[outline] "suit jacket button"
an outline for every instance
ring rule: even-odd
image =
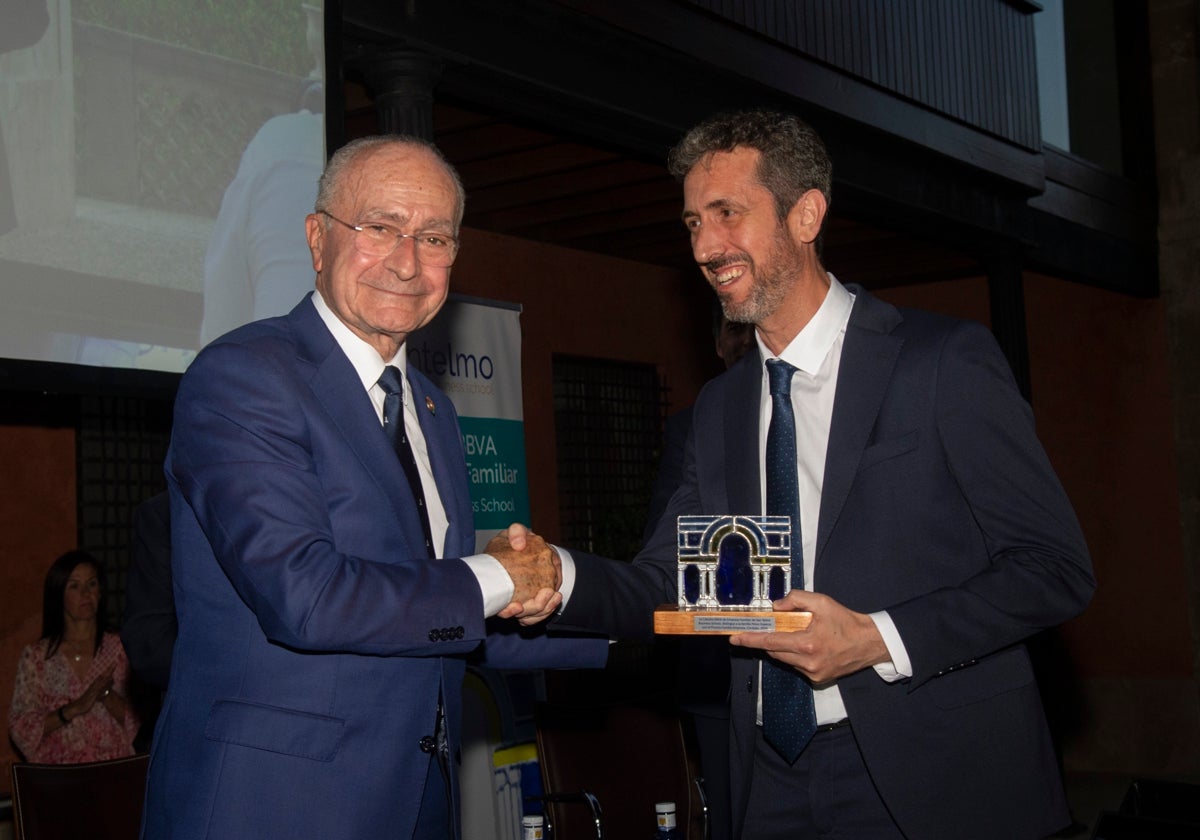
[[[428,754],[432,754],[436,749],[436,739],[432,736],[427,735],[420,738],[419,743],[419,747],[422,752]]]
[[[746,686],[747,693],[751,693],[753,690],[753,677],[747,677]]]
[[[455,628],[455,638],[462,640],[465,636],[465,631],[463,627],[459,626]]]
[[[435,629],[429,631],[428,637],[431,642],[435,642],[438,641],[438,631]]]

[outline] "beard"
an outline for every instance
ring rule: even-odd
[[[800,276],[802,268],[802,259],[799,249],[787,235],[784,226],[780,225],[776,233],[772,246],[760,268],[748,254],[740,254],[722,261],[726,263],[738,261],[747,263],[754,280],[745,299],[736,301],[721,293],[719,287],[714,287],[727,320],[741,323],[760,324],[774,313],[787,297]],[[721,266],[710,266],[711,273],[716,274]]]

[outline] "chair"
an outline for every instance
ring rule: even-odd
[[[106,761],[63,765],[19,763],[12,764],[12,792],[16,840],[74,840],[81,837],[90,840],[135,840],[139,836],[149,756],[144,754]]]
[[[1130,785],[1117,812],[1124,815],[1179,821],[1200,826],[1200,785],[1169,780],[1135,779]]]
[[[558,840],[649,837],[655,828],[655,802],[675,801],[681,835],[694,840],[707,838],[707,811],[702,782],[692,771],[680,720],[671,708],[648,703],[592,705],[543,702],[535,707],[536,736],[549,835]]]
[[[1110,812],[1101,812],[1091,840],[1196,840],[1200,826],[1192,822],[1184,822]]]
[[[1166,780],[1138,779],[1130,784],[1117,812],[1102,812],[1092,836],[1094,840],[1186,840],[1193,840],[1200,835],[1200,785]]]

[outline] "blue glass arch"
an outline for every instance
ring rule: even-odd
[[[747,606],[753,601],[753,573],[750,562],[751,547],[749,540],[740,532],[732,531],[721,539],[717,553],[718,559],[715,584],[716,588],[716,597],[719,604],[729,606]]]

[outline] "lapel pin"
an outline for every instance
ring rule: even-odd
[[[425,402],[427,408],[430,413],[436,415],[436,409],[435,404],[432,398],[426,395]]]

